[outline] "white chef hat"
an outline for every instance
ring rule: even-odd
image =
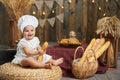
[[[34,29],[38,27],[38,19],[35,17],[31,15],[24,15],[21,17],[20,18],[18,21],[18,27],[21,31],[22,33],[24,29],[27,25],[31,25],[35,28]]]

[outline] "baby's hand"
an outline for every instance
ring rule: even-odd
[[[41,56],[42,53],[42,55],[46,53],[41,49],[38,50],[38,51]]]

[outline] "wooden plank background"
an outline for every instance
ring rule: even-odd
[[[57,18],[53,27],[46,21],[44,27],[40,27],[40,24],[38,28],[37,27],[36,36],[38,36],[41,42],[47,41],[52,42],[56,42],[61,39],[65,37],[68,37],[69,32],[72,30],[74,30],[77,34],[78,39],[81,40],[85,39],[87,43],[88,42],[94,37],[97,37],[96,32],[95,34],[96,28],[97,20],[105,16],[112,16],[116,15],[120,20],[120,0],[86,0],[71,0],[71,3],[69,3],[69,0],[64,0],[63,7],[64,5],[64,9],[61,8],[58,4],[54,2],[53,8],[54,6],[55,10],[55,14],[53,15],[50,14],[51,11],[50,10],[46,5],[43,6],[41,11],[47,11],[48,13],[43,16],[44,15],[40,12],[38,12],[34,15],[38,18],[42,18],[43,19],[54,16],[58,15],[63,12],[64,14],[64,20],[62,24]],[[2,9],[4,9],[4,7],[1,2],[0,4],[0,15],[4,16],[4,18],[7,20],[1,21],[4,19],[2,19],[3,17],[0,17],[0,22],[2,22],[2,24],[0,24],[0,29],[1,31],[3,27],[4,25],[4,30],[8,31],[9,28],[7,30],[6,27],[11,27],[9,26],[11,25],[6,25],[4,24],[9,23],[8,17],[5,15],[8,13]],[[7,39],[9,38],[7,37],[5,37],[5,40],[0,40],[0,44],[3,43],[8,43],[11,41]],[[32,13],[31,11],[33,10],[37,11],[37,10],[34,4],[31,8],[30,12],[31,15]],[[1,32],[0,32],[0,34],[4,34]],[[17,40],[12,40],[13,42]],[[1,38],[3,36],[1,35],[0,35]],[[13,34],[10,34],[7,36],[11,35]],[[119,43],[120,45],[120,40]],[[3,10],[4,12],[2,12]],[[5,14],[3,13],[7,13]],[[9,43],[8,45],[10,45]],[[99,9],[100,8],[102,9]]]

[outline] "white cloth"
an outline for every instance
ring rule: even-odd
[[[28,56],[24,53],[23,48],[26,47],[27,47],[32,50],[36,50],[36,49],[38,46],[40,42],[38,38],[36,37],[35,37],[31,40],[27,40],[24,38],[21,39],[17,46],[19,46],[17,48],[17,52],[15,56],[13,57],[15,57],[12,61],[12,63],[16,64],[20,64],[21,66],[21,61]],[[42,63],[45,63],[53,57],[49,56],[51,55],[45,54],[43,55],[43,59]],[[38,56],[39,55],[35,55],[35,56],[32,57],[37,60]]]
[[[38,20],[35,16],[29,15],[24,15],[21,17],[20,18],[18,21],[18,27],[21,31],[22,33],[24,29],[27,25],[31,25],[35,28],[39,27],[38,26]]]

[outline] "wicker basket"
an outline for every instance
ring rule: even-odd
[[[55,66],[51,69],[35,69],[27,68],[23,68],[17,65],[10,63],[6,63],[0,66],[0,80],[60,80],[62,77],[62,71],[60,67],[59,66]]]
[[[98,60],[97,62],[96,57],[94,61],[91,62],[90,63],[86,57],[87,61],[82,63],[79,62],[80,58],[78,59],[76,59],[76,53],[79,48],[81,48],[84,52],[84,49],[80,46],[76,48],[74,55],[74,59],[72,65],[72,72],[76,78],[78,78],[82,79],[87,78],[93,76],[96,72],[98,68]],[[95,58],[95,55],[94,56]]]

